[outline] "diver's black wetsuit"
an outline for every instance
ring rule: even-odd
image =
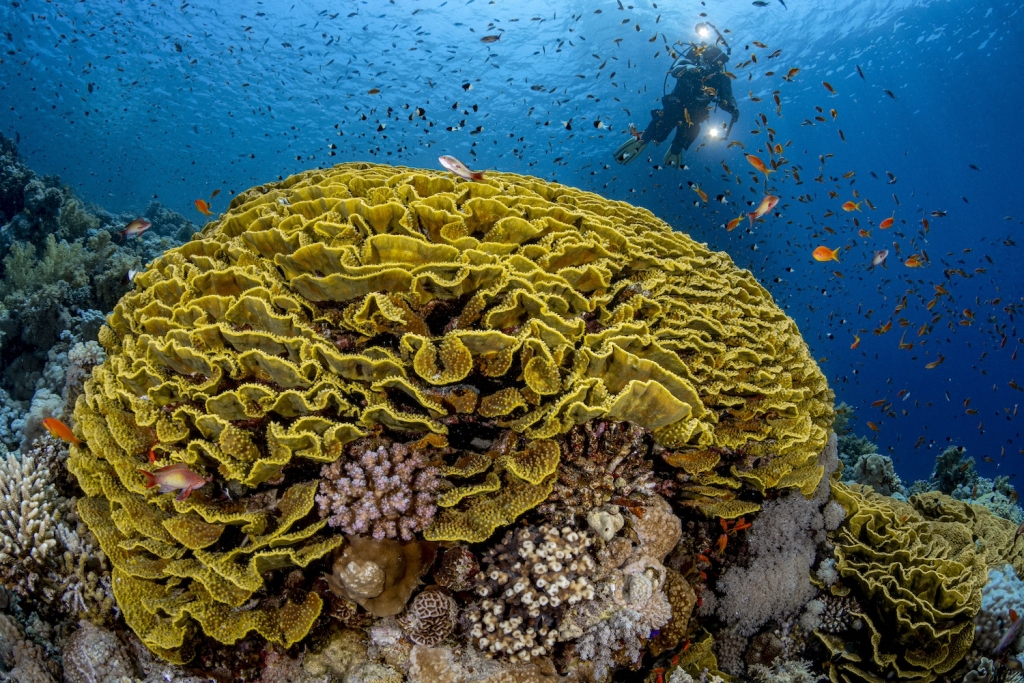
[[[665,140],[673,129],[678,129],[669,150],[675,154],[689,148],[698,135],[701,123],[709,118],[709,109],[716,104],[723,110],[731,114],[733,123],[740,115],[733,96],[731,80],[719,67],[710,77],[702,78],[698,70],[685,71],[677,80],[674,90],[662,98],[663,110],[652,110],[652,121],[644,131],[641,139],[660,143]],[[687,123],[686,116],[687,112],[691,123]]]

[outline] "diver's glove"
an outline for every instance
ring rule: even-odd
[[[666,153],[663,159],[664,166],[681,168],[682,164],[681,159],[681,152],[677,151],[674,151],[670,148]]]
[[[632,137],[624,143],[615,151],[614,156],[616,161],[621,164],[627,164],[631,162],[641,154],[647,145],[647,141],[638,140]]]

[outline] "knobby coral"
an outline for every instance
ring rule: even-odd
[[[390,449],[431,435],[441,452],[435,516],[421,505],[415,524],[391,528],[387,515],[405,500],[388,487],[360,486],[341,464],[345,502],[330,513],[342,527],[360,531],[375,509],[385,522],[366,526],[371,534],[402,537],[420,529],[425,540],[481,542],[550,495],[570,429],[595,419],[634,424],[671,452],[664,460],[680,470],[683,502],[711,516],[735,517],[758,508],[760,494],[779,487],[812,491],[823,471],[815,462],[832,420],[832,394],[794,324],[746,270],[675,231],[645,210],[537,179],[495,172],[480,182],[463,182],[441,173],[366,164],[345,164],[247,190],[191,241],[152,261],[98,332],[107,357],[86,382],[73,413],[84,445],[73,447],[69,465],[87,495],[78,508],[113,565],[113,590],[129,624],[155,653],[186,660],[195,627],[228,644],[253,631],[286,647],[305,636],[321,610],[321,599],[303,586],[277,591],[285,572],[325,560],[343,541],[323,520],[313,522],[318,469],[347,457],[346,445],[369,436],[389,438]],[[153,470],[176,462],[210,482],[182,500],[146,488],[139,467]],[[644,487],[643,469],[634,469],[636,486]]]
[[[321,472],[320,491],[316,498],[322,515],[329,515],[328,522],[331,527],[339,527],[348,534],[368,534],[376,538],[399,538],[408,541],[428,526],[436,512],[435,495],[438,485],[438,468],[429,464],[428,454],[418,448],[384,439],[359,439],[346,447],[346,456],[324,467]]]

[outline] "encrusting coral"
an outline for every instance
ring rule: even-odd
[[[287,647],[307,635],[323,606],[309,579],[281,589],[289,571],[326,564],[344,539],[314,514],[320,468],[348,458],[346,446],[365,438],[387,438],[386,454],[428,437],[438,452],[439,483],[433,519],[421,505],[410,527],[389,524],[389,511],[406,503],[389,488],[357,487],[343,464],[336,474],[350,477],[344,503],[330,513],[343,528],[362,531],[367,510],[383,512],[383,524],[365,526],[367,534],[400,537],[421,531],[426,541],[479,543],[543,502],[553,490],[573,427],[597,420],[620,424],[631,452],[658,444],[675,473],[679,502],[711,518],[751,514],[769,490],[795,488],[809,495],[823,474],[816,460],[832,422],[832,394],[795,326],[751,275],[641,209],[533,178],[495,172],[479,182],[463,182],[438,172],[367,164],[345,164],[250,189],[192,240],[154,260],[115,307],[98,335],[107,357],[85,382],[73,415],[83,445],[73,446],[68,465],[86,494],[77,507],[113,565],[113,591],[129,625],[152,651],[178,662],[190,658],[194,632],[231,644],[251,632]],[[147,488],[139,469],[153,472],[175,463],[206,482],[180,499]],[[654,492],[638,459],[623,470],[607,462],[614,495]],[[384,456],[377,448],[365,467],[379,467]],[[359,498],[351,518],[342,508]]]
[[[335,553],[332,573],[328,578],[329,586],[337,595],[351,599],[376,616],[381,617],[393,616],[402,611],[417,586],[422,575],[432,563],[435,551],[433,544],[418,541],[400,542],[390,539],[377,539],[362,537],[348,537],[346,545]]]

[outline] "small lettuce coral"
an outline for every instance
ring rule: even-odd
[[[937,493],[926,497],[914,496],[909,504],[884,497],[862,487],[834,483],[834,496],[849,510],[846,522],[830,536],[835,545],[836,567],[842,582],[831,587],[834,596],[850,589],[864,610],[856,616],[868,626],[856,635],[849,631],[843,639],[817,631],[818,638],[835,654],[835,672],[844,680],[860,680],[867,676],[895,676],[924,681],[935,681],[958,665],[971,646],[975,633],[973,619],[982,605],[982,590],[987,578],[987,563],[1006,556],[1005,537],[986,525],[992,520],[986,516],[983,524],[975,524],[977,513]]]

